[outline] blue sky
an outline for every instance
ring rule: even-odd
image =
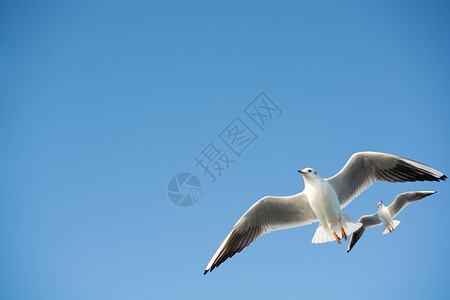
[[[310,244],[317,224],[267,234],[205,277],[202,270],[232,226],[249,207],[264,195],[290,195],[301,191],[305,185],[296,170],[313,166],[324,178],[334,175],[354,152],[368,150],[386,152],[421,161],[449,175],[450,87],[450,4],[443,1],[314,1],[236,1],[218,2],[134,1],[94,2],[55,1],[49,2],[1,1],[0,10],[0,299],[274,299],[351,298],[379,299],[382,287],[384,299],[442,299],[450,293],[449,189],[448,182],[393,184],[378,182],[343,210],[355,218],[374,212],[380,199],[390,203],[398,193],[416,190],[435,190],[439,193],[406,208],[397,218],[402,221],[395,233],[381,236],[382,228],[370,229],[348,255],[345,246],[336,243]],[[220,144],[219,133],[238,116],[259,135],[254,142],[236,160],[213,184],[193,160],[212,140]],[[190,208],[180,208],[168,201],[167,186],[174,174],[190,171],[202,181],[202,198]],[[266,131],[261,131],[244,113],[244,108],[263,90],[284,112],[270,122]]]

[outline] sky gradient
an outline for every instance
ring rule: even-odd
[[[379,201],[390,204],[398,193],[417,190],[434,190],[438,193],[409,206],[395,218],[402,221],[393,234],[381,235],[381,226],[367,231],[351,252],[335,242],[316,245],[310,243],[318,224],[269,233],[204,277],[205,266],[236,221],[255,202],[265,195],[284,196],[300,192],[305,185],[297,170],[312,166],[324,178],[335,175],[354,152],[371,150],[389,153],[423,162],[449,175],[450,89],[450,3],[443,1],[281,1],[230,1],[226,2],[130,1],[94,2],[82,1],[0,1],[0,275],[0,299],[273,299],[352,298],[379,299],[381,287],[384,299],[444,299],[450,292],[450,241],[448,237],[450,202],[449,183],[376,183],[343,210],[355,218],[375,212]],[[185,172],[194,174],[202,183],[202,197],[191,207],[179,208],[168,199],[167,186],[174,175]],[[234,160],[213,183],[194,160],[212,141]],[[238,117],[258,136],[239,156],[228,149],[219,135]],[[282,111],[262,129],[245,113],[245,108],[263,91]]]

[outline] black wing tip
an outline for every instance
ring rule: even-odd
[[[204,273],[202,274],[205,275],[209,272],[212,272],[213,271],[215,267],[218,267],[214,265],[212,266],[208,269],[205,269]]]
[[[353,236],[350,237],[352,238],[350,238],[346,252],[348,253],[352,250],[353,246],[357,243],[353,243]]]
[[[447,180],[447,176],[438,171],[443,175],[439,177],[439,175],[429,171],[412,166],[408,162],[400,161],[395,167],[391,169],[385,170],[387,174],[379,174],[384,180],[392,182],[404,182],[427,181],[433,181],[438,182]],[[392,175],[393,177],[389,176]],[[396,180],[401,179],[398,181]]]
[[[421,193],[423,196],[424,197],[430,196],[437,193],[437,191],[428,191],[424,192],[421,192]]]
[[[347,249],[347,253],[349,253],[352,249],[353,247],[356,243],[352,245],[350,244],[349,243],[349,248]]]

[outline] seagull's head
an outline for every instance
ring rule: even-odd
[[[316,171],[312,168],[306,168],[302,170],[298,170],[299,173],[302,174],[305,180],[309,179],[318,178],[319,178],[319,176]]]
[[[377,204],[378,208],[379,209],[383,207],[382,201],[381,201]]]

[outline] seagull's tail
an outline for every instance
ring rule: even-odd
[[[325,226],[320,222],[318,227],[312,240],[312,243],[322,243],[326,242],[335,241],[336,239],[334,235],[332,230],[326,225]],[[350,216],[341,212],[340,215],[340,221],[343,228],[347,236],[349,236],[355,231],[359,229],[363,224],[357,221],[356,221]],[[331,224],[332,228],[339,237],[339,238],[344,237],[339,222],[334,222],[336,223]]]
[[[322,222],[320,222],[314,236],[312,240],[312,243],[321,243],[333,241],[335,240],[334,236],[330,228],[326,226],[323,226]]]
[[[349,215],[346,214],[342,212],[340,214],[340,218],[342,226],[347,236],[349,236],[355,231],[359,229],[362,225],[363,224],[355,220]],[[342,237],[342,233],[339,227],[339,232],[341,235]]]
[[[393,228],[395,229],[400,223],[401,222],[397,220],[393,220]],[[390,232],[389,228],[385,226],[384,225],[383,235]],[[391,230],[393,229],[391,228],[390,228]]]

